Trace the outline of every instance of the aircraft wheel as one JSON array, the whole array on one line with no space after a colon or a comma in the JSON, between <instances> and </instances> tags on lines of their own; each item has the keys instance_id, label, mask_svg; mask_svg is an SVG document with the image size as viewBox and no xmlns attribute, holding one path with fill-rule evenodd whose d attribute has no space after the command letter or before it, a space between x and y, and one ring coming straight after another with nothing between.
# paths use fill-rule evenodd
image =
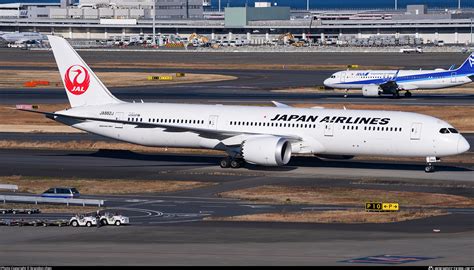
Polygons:
<instances>
[{"instance_id":1,"label":"aircraft wheel","mask_svg":"<svg viewBox=\"0 0 474 270\"><path fill-rule=\"evenodd\" d=\"M404 95L406 97L411 97L412 95L413 94L409 91L406 91Z\"/></svg>"},{"instance_id":2,"label":"aircraft wheel","mask_svg":"<svg viewBox=\"0 0 474 270\"><path fill-rule=\"evenodd\" d=\"M427 165L425 168L425 172L428 173L436 172L435 171L435 166L431 165Z\"/></svg>"},{"instance_id":3,"label":"aircraft wheel","mask_svg":"<svg viewBox=\"0 0 474 270\"><path fill-rule=\"evenodd\" d=\"M229 168L231 166L231 162L229 158L227 157L221 160L219 165L220 165L221 168Z\"/></svg>"},{"instance_id":4,"label":"aircraft wheel","mask_svg":"<svg viewBox=\"0 0 474 270\"><path fill-rule=\"evenodd\" d=\"M230 167L235 169L236 168L240 168L242 166L242 162L238 161L240 160L235 160L235 159L230 162Z\"/></svg>"}]
</instances>

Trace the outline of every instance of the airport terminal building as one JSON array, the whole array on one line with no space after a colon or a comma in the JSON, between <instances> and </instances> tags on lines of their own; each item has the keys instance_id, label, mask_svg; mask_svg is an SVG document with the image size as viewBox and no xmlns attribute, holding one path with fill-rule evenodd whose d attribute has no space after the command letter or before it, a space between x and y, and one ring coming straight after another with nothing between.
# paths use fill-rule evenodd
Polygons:
<instances>
[{"instance_id":1,"label":"airport terminal building","mask_svg":"<svg viewBox=\"0 0 474 270\"><path fill-rule=\"evenodd\" d=\"M374 36L400 37L405 35L420 39L424 44L436 41L452 44L473 44L473 30L474 10L429 10L424 5L414 5L402 10L364 11L349 11L291 10L287 7L276 7L269 4L260 3L254 7L239 7L225 8L223 12L215 11L205 11L204 6L208 3L201 0L158 0L154 3L150 0L81 0L78 5L73 5L71 0L63 0L57 4L12 4L0 5L0 32L25 32L29 31L59 35L72 39L108 39L113 36L149 35L153 33L153 14L155 14L155 29L157 34L189 35L195 33L207 36L211 39L219 39L223 37L230 39L237 38L246 39L256 45L290 32L296 37L320 42L330 40L348 40L352 38L366 38Z\"/></svg>"}]
</instances>

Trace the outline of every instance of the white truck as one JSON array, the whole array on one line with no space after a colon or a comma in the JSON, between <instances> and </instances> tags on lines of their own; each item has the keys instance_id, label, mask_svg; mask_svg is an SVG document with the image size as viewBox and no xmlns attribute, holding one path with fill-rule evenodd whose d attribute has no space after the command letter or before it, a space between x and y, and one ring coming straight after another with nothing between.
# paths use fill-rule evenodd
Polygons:
<instances>
[{"instance_id":1,"label":"white truck","mask_svg":"<svg viewBox=\"0 0 474 270\"><path fill-rule=\"evenodd\" d=\"M400 53L423 53L423 49L422 48L418 46L419 47L413 48L406 48L400 49Z\"/></svg>"},{"instance_id":2,"label":"white truck","mask_svg":"<svg viewBox=\"0 0 474 270\"><path fill-rule=\"evenodd\" d=\"M109 213L106 213L100 217L101 226L102 225L114 225L119 226L125 224L129 224L129 218L122 215Z\"/></svg>"},{"instance_id":3,"label":"white truck","mask_svg":"<svg viewBox=\"0 0 474 270\"><path fill-rule=\"evenodd\" d=\"M97 224L97 220L96 218L92 216L76 215L70 219L69 224L74 227L80 226L84 226L89 227L98 225Z\"/></svg>"}]
</instances>

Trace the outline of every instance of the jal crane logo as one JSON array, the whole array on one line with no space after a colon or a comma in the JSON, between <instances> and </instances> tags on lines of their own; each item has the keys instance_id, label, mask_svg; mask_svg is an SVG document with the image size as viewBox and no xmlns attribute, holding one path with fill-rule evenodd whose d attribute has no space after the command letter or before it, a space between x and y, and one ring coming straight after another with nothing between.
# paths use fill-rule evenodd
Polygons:
<instances>
[{"instance_id":1,"label":"jal crane logo","mask_svg":"<svg viewBox=\"0 0 474 270\"><path fill-rule=\"evenodd\" d=\"M67 70L64 79L66 89L71 93L75 95L81 95L87 91L89 87L90 83L90 77L89 73L86 68L80 65L71 65Z\"/></svg>"}]
</instances>

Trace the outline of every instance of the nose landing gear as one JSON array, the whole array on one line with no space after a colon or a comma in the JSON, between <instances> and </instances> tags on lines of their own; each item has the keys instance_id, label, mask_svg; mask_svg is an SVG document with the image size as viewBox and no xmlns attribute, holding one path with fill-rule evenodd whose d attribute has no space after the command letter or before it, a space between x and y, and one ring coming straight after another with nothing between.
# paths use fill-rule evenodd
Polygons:
<instances>
[{"instance_id":1,"label":"nose landing gear","mask_svg":"<svg viewBox=\"0 0 474 270\"><path fill-rule=\"evenodd\" d=\"M435 172L435 167L432 163L440 162L440 158L436 157L426 157L427 166L425 167L425 171L426 173L430 173Z\"/></svg>"},{"instance_id":2,"label":"nose landing gear","mask_svg":"<svg viewBox=\"0 0 474 270\"><path fill-rule=\"evenodd\" d=\"M428 164L425 168L425 172L428 173L436 172L435 171L435 166L430 163L428 163Z\"/></svg>"}]
</instances>

